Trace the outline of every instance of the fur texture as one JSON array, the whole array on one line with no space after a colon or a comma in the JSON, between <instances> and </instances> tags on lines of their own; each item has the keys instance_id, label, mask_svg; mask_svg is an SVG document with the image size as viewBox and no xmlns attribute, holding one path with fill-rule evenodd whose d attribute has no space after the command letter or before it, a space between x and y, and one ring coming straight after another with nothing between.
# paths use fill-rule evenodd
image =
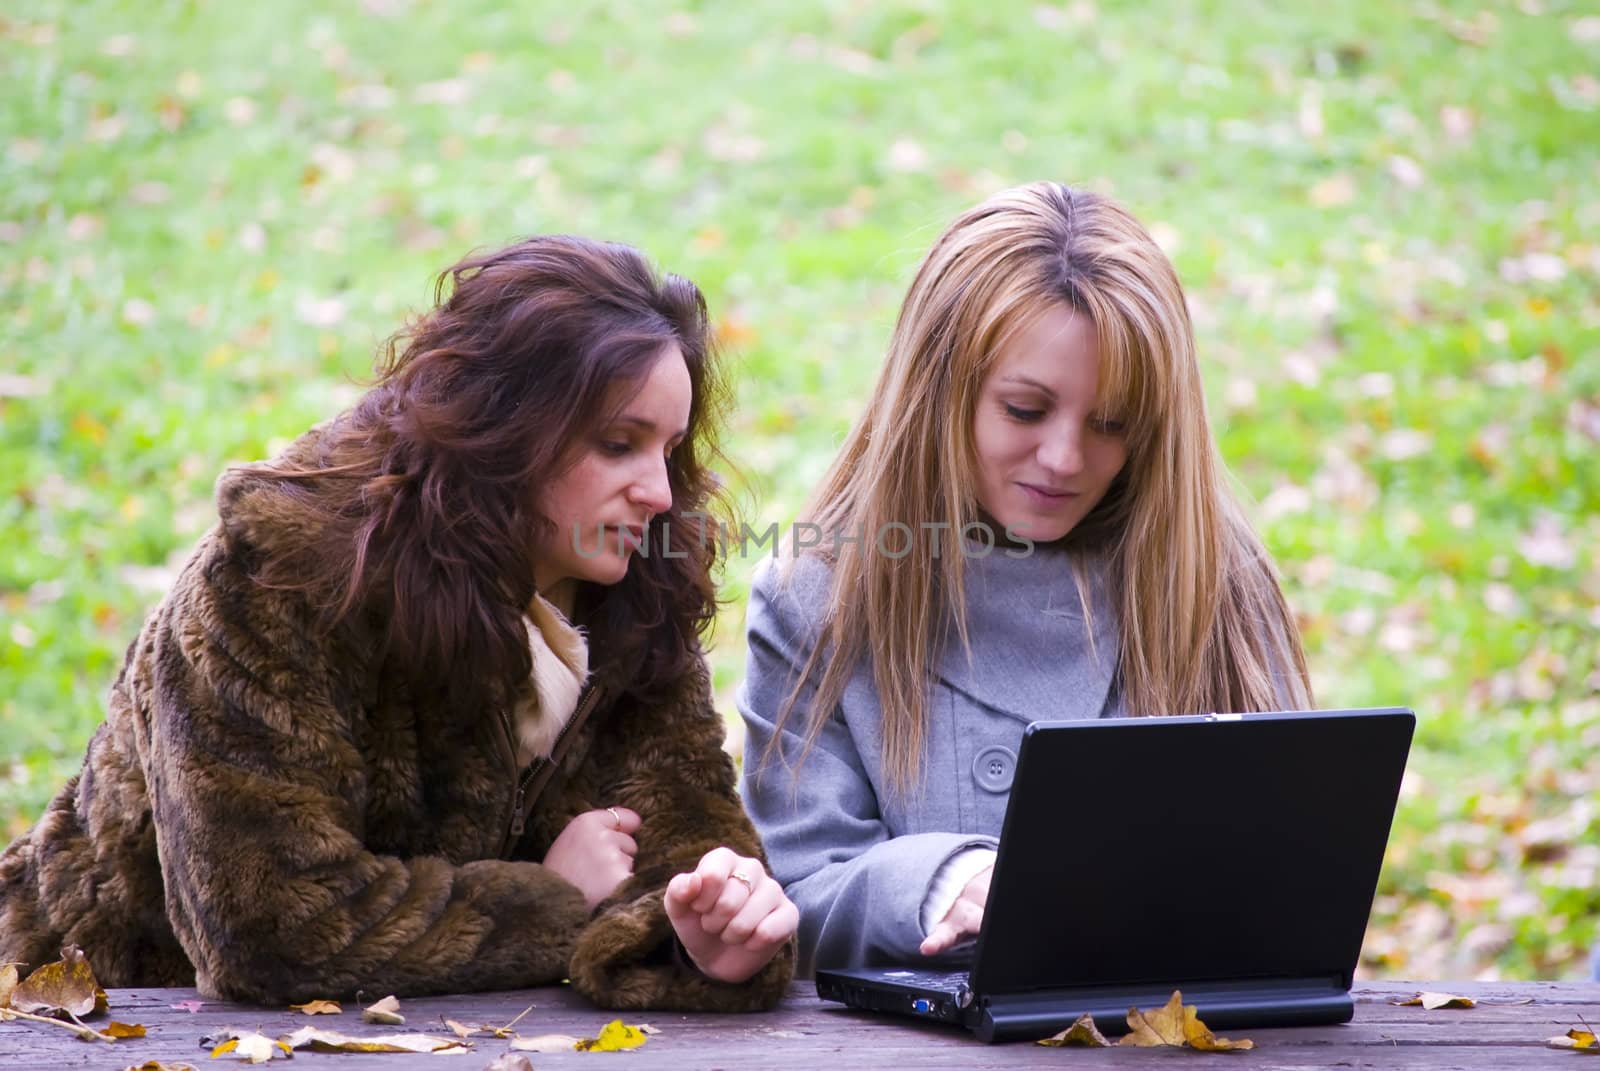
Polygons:
<instances>
[{"instance_id":1,"label":"fur texture","mask_svg":"<svg viewBox=\"0 0 1600 1071\"><path fill-rule=\"evenodd\" d=\"M647 704L626 696L588 720L531 816L523 837L501 857L518 771L512 712L540 702L545 689L520 681L505 710L456 710L414 701L380 662L371 622L320 636L302 599L263 588L249 576L253 556L304 537L306 518L290 496L241 469L218 481L220 524L205 536L129 650L79 774L59 792L35 826L0 854L0 960L40 965L70 942L84 947L102 985L195 985L208 996L273 1004L370 992L457 992L548 984L569 976L577 990L604 1007L733 1010L768 1008L780 998L793 972L793 943L752 980L737 987L710 982L676 957L661 897L667 881L719 844L765 859L739 801L704 662L667 695ZM606 804L628 806L643 815L634 875L591 915L576 888L537 862L574 814ZM588 670L575 649L557 652L570 677ZM311 450L315 432L291 449Z\"/></svg>"},{"instance_id":2,"label":"fur texture","mask_svg":"<svg viewBox=\"0 0 1600 1071\"><path fill-rule=\"evenodd\" d=\"M517 704L515 717L518 733L518 762L524 765L539 757L549 757L560 733L579 703L583 687L588 679L588 648L581 632L570 624L552 604L538 595L524 618L532 657L534 694Z\"/></svg>"}]
</instances>

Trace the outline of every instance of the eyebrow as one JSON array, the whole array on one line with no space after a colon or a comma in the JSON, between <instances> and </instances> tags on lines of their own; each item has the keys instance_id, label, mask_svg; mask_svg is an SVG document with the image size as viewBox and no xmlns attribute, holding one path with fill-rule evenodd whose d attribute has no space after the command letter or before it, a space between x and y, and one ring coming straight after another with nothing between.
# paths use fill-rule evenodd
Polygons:
<instances>
[{"instance_id":1,"label":"eyebrow","mask_svg":"<svg viewBox=\"0 0 1600 1071\"><path fill-rule=\"evenodd\" d=\"M617 418L617 423L634 426L650 434L659 434L660 430L658 425L653 421L643 417L625 414ZM687 427L679 430L669 438L683 439L687 433Z\"/></svg>"},{"instance_id":2,"label":"eyebrow","mask_svg":"<svg viewBox=\"0 0 1600 1071\"><path fill-rule=\"evenodd\" d=\"M1056 398L1056 393L1052 388L1041 382L1026 376L1017 374L1011 374L1001 378L1001 383L1011 383L1030 387L1038 390L1052 400Z\"/></svg>"}]
</instances>

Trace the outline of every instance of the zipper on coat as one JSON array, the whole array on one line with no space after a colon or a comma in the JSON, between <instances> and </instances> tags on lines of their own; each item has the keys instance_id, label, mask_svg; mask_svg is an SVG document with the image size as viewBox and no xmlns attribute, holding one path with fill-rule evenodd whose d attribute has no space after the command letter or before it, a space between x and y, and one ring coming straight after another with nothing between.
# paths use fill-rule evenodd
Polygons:
<instances>
[{"instance_id":1,"label":"zipper on coat","mask_svg":"<svg viewBox=\"0 0 1600 1071\"><path fill-rule=\"evenodd\" d=\"M513 844L523 835L526 823L526 792L529 785L537 774L549 760L540 756L534 760L522 773L518 780L514 801L510 834Z\"/></svg>"},{"instance_id":2,"label":"zipper on coat","mask_svg":"<svg viewBox=\"0 0 1600 1071\"><path fill-rule=\"evenodd\" d=\"M601 697L600 689L592 683L585 688L575 709L552 744L550 758L539 757L518 773L509 825L503 837L500 855L504 859L525 832L528 805L527 790L544 767L553 762L570 730L583 721ZM516 741L514 728L509 711L502 708L502 718L512 750L513 762L515 766Z\"/></svg>"}]
</instances>

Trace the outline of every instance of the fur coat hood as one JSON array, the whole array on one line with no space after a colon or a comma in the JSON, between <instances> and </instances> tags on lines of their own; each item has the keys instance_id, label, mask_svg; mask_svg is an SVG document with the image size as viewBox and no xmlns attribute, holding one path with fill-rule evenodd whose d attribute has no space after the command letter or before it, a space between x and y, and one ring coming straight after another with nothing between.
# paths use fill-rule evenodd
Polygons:
<instances>
[{"instance_id":1,"label":"fur coat hood","mask_svg":"<svg viewBox=\"0 0 1600 1071\"><path fill-rule=\"evenodd\" d=\"M459 992L551 984L566 978L595 1003L608 1007L735 1011L772 1007L794 970L792 942L761 972L741 986L711 982L679 957L662 901L665 884L718 844L765 860L739 800L703 658L681 680L645 701L620 688L585 721L524 823L513 816L524 756L554 735L537 731L540 701L572 688L571 682L516 681L504 710L469 710L416 701L373 653L380 646L357 625L320 633L303 597L253 582L249 565L257 556L304 543L311 521L290 493L243 468L218 480L219 523L201 541L130 647L80 772L51 802L37 824L0 855L0 960L38 965L72 942L85 949L102 985L194 985L211 997L272 1003L373 992ZM631 807L643 817L633 875L591 914L579 890L539 863L557 834L581 811L612 805ZM290 447L296 461L313 455L316 431ZM579 651L544 652L577 674ZM552 667L536 648L534 676ZM603 638L583 658L601 662Z\"/></svg>"}]
</instances>

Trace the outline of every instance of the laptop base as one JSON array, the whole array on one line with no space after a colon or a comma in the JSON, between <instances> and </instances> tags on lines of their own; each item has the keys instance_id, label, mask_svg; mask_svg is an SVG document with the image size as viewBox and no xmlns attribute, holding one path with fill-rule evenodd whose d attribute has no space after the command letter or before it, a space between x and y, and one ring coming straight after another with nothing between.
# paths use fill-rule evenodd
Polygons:
<instances>
[{"instance_id":1,"label":"laptop base","mask_svg":"<svg viewBox=\"0 0 1600 1071\"><path fill-rule=\"evenodd\" d=\"M1346 1023L1353 1017L1353 1000L1340 980L1193 982L1171 987L1081 987L979 997L966 986L964 973L856 969L817 972L818 997L855 1007L964 1026L983 1042L1039 1040L1065 1029L1082 1014L1091 1014L1102 1033L1113 1035L1127 1032L1126 1016L1130 1006L1153 1012L1167 1003L1174 987L1182 990L1184 1003L1197 1006L1198 1015L1211 1030Z\"/></svg>"}]
</instances>

